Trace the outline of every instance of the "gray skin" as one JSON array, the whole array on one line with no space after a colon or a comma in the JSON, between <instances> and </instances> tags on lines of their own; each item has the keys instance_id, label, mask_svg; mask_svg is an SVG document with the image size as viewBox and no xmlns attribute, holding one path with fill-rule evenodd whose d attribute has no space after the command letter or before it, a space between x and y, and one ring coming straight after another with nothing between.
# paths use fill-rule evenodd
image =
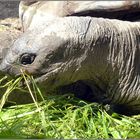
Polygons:
<instances>
[{"instance_id":1,"label":"gray skin","mask_svg":"<svg viewBox=\"0 0 140 140\"><path fill-rule=\"evenodd\" d=\"M131 22L99 18L83 17L66 17L62 18L58 18L51 23L35 29L26 31L21 37L16 40L14 44L9 50L5 58L0 66L1 71L14 75L20 75L22 70L30 74L34 75L37 81L49 91L51 89L60 89L68 91L73 91L79 97L81 93L82 98L86 98L87 100L100 102L105 104L107 103L115 106L114 109L121 109L119 113L128 114L135 114L140 113L140 23L136 22L131 23Z\"/></svg>"}]
</instances>

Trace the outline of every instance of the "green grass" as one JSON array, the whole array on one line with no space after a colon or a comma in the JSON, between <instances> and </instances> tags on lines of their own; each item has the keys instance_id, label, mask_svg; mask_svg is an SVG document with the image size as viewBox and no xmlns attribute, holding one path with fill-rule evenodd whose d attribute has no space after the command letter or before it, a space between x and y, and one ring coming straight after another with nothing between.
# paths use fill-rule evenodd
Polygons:
<instances>
[{"instance_id":1,"label":"green grass","mask_svg":"<svg viewBox=\"0 0 140 140\"><path fill-rule=\"evenodd\" d=\"M88 103L79 99L75 98L72 94L62 95L50 95L44 98L39 88L35 83L32 77L27 77L32 80L32 90L29 85L25 76L15 79L17 80L10 80L3 84L2 85L3 81L7 78L3 78L0 82L1 82L1 89L6 88L4 96L1 101L0 108L1 106L0 119L0 138L43 138L65 138L70 139L85 138L112 138L119 139L124 138L122 139L131 138L140 138L140 115L129 117L125 116L114 113L109 112L104 106L94 103ZM8 96L9 96L10 92L18 88L19 88L19 83L23 77L26 82L27 88L32 97L33 103L21 105L16 105L8 107L3 107ZM37 99L33 93L37 94L41 97L41 101L37 101Z\"/></svg>"}]
</instances>

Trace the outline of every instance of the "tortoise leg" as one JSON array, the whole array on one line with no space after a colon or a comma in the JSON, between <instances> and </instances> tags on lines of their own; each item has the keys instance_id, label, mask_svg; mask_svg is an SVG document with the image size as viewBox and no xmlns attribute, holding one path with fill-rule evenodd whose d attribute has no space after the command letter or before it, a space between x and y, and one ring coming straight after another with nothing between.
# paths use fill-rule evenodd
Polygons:
<instances>
[{"instance_id":1,"label":"tortoise leg","mask_svg":"<svg viewBox=\"0 0 140 140\"><path fill-rule=\"evenodd\" d=\"M85 81L78 81L69 85L64 86L60 88L59 87L59 92L61 92L61 94L69 93L73 93L75 97L76 97L83 100L90 102L95 102L103 104L110 104L110 110L112 110L112 111L123 115L127 115L127 116L139 114L140 112L137 111L130 107L126 105L120 104L111 104L111 101L107 97L105 91L104 91L97 86L96 84L92 83L92 85L87 84Z\"/></svg>"},{"instance_id":2,"label":"tortoise leg","mask_svg":"<svg viewBox=\"0 0 140 140\"><path fill-rule=\"evenodd\" d=\"M59 89L59 90L62 94L67 93L73 93L75 96L76 97L81 99L84 100L91 102L94 102L103 103L102 101L103 99L104 91L103 91L98 87L96 85L92 84L92 88L90 85L86 84L86 82L82 81L78 81L69 85L64 86L60 88Z\"/></svg>"},{"instance_id":3,"label":"tortoise leg","mask_svg":"<svg viewBox=\"0 0 140 140\"><path fill-rule=\"evenodd\" d=\"M119 104L117 105L112 105L111 108L114 112L124 115L131 116L132 115L136 115L140 114L140 111L138 110L133 110L135 109L131 107L126 105Z\"/></svg>"}]
</instances>

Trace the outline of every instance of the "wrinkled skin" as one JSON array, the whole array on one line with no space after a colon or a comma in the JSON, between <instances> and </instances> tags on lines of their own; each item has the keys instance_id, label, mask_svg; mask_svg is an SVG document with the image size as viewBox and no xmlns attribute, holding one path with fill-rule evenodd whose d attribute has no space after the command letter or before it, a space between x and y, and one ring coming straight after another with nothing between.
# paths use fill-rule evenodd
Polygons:
<instances>
[{"instance_id":1,"label":"wrinkled skin","mask_svg":"<svg viewBox=\"0 0 140 140\"><path fill-rule=\"evenodd\" d=\"M118 19L131 21L135 21L140 19L140 2L138 1L126 1L128 0L122 1L39 1L32 0L28 1L21 1L19 7L19 16L21 20L23 26L23 30L26 31L27 28L33 28L41 25L50 21L51 20L55 20L56 17L77 16L85 16L98 17L102 17L112 19Z\"/></svg>"},{"instance_id":2,"label":"wrinkled skin","mask_svg":"<svg viewBox=\"0 0 140 140\"><path fill-rule=\"evenodd\" d=\"M48 90L54 88L54 89L59 88L65 91L72 91L79 96L79 91L82 87L81 93L83 98L86 97L90 101L96 101L113 105L115 105L115 110L120 105L124 114L133 114L140 113L140 43L139 37L140 35L140 24L137 22L133 23L129 22L124 22L117 20L112 20L99 18L81 17L66 17L64 18L58 18L53 22L36 29L27 31L18 39L15 42L8 52L5 58L0 66L0 70L7 73L17 75L21 75L20 69L34 76L38 82Z\"/></svg>"}]
</instances>

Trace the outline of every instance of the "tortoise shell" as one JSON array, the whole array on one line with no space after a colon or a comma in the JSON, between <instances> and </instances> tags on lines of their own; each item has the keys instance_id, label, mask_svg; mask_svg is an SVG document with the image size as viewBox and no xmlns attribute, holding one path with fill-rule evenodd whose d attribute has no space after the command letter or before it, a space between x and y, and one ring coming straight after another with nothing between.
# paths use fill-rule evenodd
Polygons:
<instances>
[{"instance_id":1,"label":"tortoise shell","mask_svg":"<svg viewBox=\"0 0 140 140\"><path fill-rule=\"evenodd\" d=\"M19 7L19 16L21 20L23 27L24 31L25 30L29 27L33 27L37 25L38 25L38 23L48 22L50 20L56 18L54 17L74 16L84 16L101 17L105 18L116 19L132 21L136 21L140 19L140 1L126 1L128 0L122 1L37 1L32 0L28 1L21 1Z\"/></svg>"}]
</instances>

